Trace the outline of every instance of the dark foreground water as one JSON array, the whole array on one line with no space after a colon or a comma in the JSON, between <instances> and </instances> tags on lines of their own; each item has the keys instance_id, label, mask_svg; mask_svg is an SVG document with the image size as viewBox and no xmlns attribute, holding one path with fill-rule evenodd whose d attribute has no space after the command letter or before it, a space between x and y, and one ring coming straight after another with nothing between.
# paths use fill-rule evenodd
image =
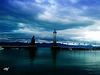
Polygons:
<instances>
[{"instance_id":1,"label":"dark foreground water","mask_svg":"<svg viewBox=\"0 0 100 75\"><path fill-rule=\"evenodd\" d=\"M38 48L38 50L19 50L15 49L11 50L4 50L0 51L0 75L100 75L100 52L99 50L93 51L69 51L65 50L61 51L63 50L57 51L51 51L50 48L45 48L41 47L43 48ZM5 71L2 69L6 67L10 67L8 71Z\"/></svg>"}]
</instances>

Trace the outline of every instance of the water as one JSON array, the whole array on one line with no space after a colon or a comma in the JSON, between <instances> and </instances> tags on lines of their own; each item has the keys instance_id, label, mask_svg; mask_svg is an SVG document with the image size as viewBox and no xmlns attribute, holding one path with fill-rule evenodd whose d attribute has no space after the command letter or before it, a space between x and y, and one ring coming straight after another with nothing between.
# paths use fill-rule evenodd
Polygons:
<instances>
[{"instance_id":1,"label":"water","mask_svg":"<svg viewBox=\"0 0 100 75\"><path fill-rule=\"evenodd\" d=\"M70 50L72 51L64 50L57 50L53 51L49 49L51 48L44 47L40 47L42 48L38 48L38 50L20 50L16 49L10 50L1 50L0 53L0 75L23 75L21 74L26 75L100 75L100 52L99 50L91 51L85 51L79 50L81 51L76 51ZM5 71L2 69L6 67L10 67L9 70L10 71Z\"/></svg>"}]
</instances>

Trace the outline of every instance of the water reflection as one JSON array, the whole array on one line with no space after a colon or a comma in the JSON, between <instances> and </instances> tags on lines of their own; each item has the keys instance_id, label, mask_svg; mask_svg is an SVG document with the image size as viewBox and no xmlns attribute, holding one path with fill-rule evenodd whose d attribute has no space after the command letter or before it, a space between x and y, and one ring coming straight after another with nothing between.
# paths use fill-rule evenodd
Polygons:
<instances>
[{"instance_id":1,"label":"water reflection","mask_svg":"<svg viewBox=\"0 0 100 75\"><path fill-rule=\"evenodd\" d=\"M36 55L37 50L35 49L33 50L28 50L30 58L30 62L33 63Z\"/></svg>"},{"instance_id":2,"label":"water reflection","mask_svg":"<svg viewBox=\"0 0 100 75\"><path fill-rule=\"evenodd\" d=\"M53 62L53 68L56 69L56 60L59 50L51 50L52 54Z\"/></svg>"},{"instance_id":3,"label":"water reflection","mask_svg":"<svg viewBox=\"0 0 100 75\"><path fill-rule=\"evenodd\" d=\"M50 72L59 74L59 73L61 74L62 72L67 73L68 73L68 72L72 74L73 72L77 72L77 70L79 70L77 75L80 75L80 71L81 71L87 74L86 72L91 73L97 73L97 71L100 71L100 51L80 51L82 50L78 51L62 50L51 50L48 48L39 48L37 52L37 50L28 50L28 51L30 58L30 69L31 71L36 70L40 71L38 72L46 71L50 71ZM34 64L34 58L36 62ZM36 55L36 60L35 58ZM100 74L99 72L98 74Z\"/></svg>"},{"instance_id":4,"label":"water reflection","mask_svg":"<svg viewBox=\"0 0 100 75\"><path fill-rule=\"evenodd\" d=\"M30 73L29 75L35 74L38 75L63 75L61 74L70 75L87 75L91 74L93 75L97 74L100 75L100 51L81 51L83 50L78 51L70 50L72 51L68 50L50 50L49 48L45 48L41 47L43 48L38 48L38 51L36 50L7 50L0 51L0 61L1 59L0 65L1 67L0 68L2 69L7 66L11 67L9 68L11 69L9 70L11 73L16 72L14 73L19 73L20 75L20 72L24 74L29 73ZM14 68L13 71L11 68ZM11 75L16 75L17 74L13 74ZM30 61L31 63L28 62ZM3 70L2 72L4 72ZM2 75L4 75L3 73ZM12 74L8 74L10 75ZM18 59L15 59L16 58Z\"/></svg>"}]
</instances>

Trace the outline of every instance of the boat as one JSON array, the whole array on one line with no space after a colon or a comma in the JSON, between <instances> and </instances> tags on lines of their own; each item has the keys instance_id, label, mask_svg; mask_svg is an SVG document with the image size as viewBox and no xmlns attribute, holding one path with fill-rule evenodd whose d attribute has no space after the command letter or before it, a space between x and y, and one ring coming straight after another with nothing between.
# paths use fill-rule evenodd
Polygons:
<instances>
[{"instance_id":1,"label":"boat","mask_svg":"<svg viewBox=\"0 0 100 75\"><path fill-rule=\"evenodd\" d=\"M0 47L0 50L4 50L4 48Z\"/></svg>"}]
</instances>

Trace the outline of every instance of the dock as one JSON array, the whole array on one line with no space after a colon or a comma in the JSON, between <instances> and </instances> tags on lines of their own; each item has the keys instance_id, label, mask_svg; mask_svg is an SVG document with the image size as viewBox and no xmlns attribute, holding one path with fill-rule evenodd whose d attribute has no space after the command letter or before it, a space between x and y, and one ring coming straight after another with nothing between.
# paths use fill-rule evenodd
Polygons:
<instances>
[{"instance_id":1,"label":"dock","mask_svg":"<svg viewBox=\"0 0 100 75\"><path fill-rule=\"evenodd\" d=\"M100 47L67 47L55 46L51 46L51 50L100 50ZM29 45L27 46L1 46L2 48L7 49L14 49L12 48L23 49L32 50L37 49L37 46L35 45Z\"/></svg>"},{"instance_id":2,"label":"dock","mask_svg":"<svg viewBox=\"0 0 100 75\"><path fill-rule=\"evenodd\" d=\"M35 45L30 45L28 46L1 46L2 48L7 49L11 49L15 48L22 49L32 49L30 50L35 49L37 49L37 46Z\"/></svg>"},{"instance_id":3,"label":"dock","mask_svg":"<svg viewBox=\"0 0 100 75\"><path fill-rule=\"evenodd\" d=\"M51 46L51 49L54 50L100 50L100 47L65 47L55 46Z\"/></svg>"}]
</instances>

